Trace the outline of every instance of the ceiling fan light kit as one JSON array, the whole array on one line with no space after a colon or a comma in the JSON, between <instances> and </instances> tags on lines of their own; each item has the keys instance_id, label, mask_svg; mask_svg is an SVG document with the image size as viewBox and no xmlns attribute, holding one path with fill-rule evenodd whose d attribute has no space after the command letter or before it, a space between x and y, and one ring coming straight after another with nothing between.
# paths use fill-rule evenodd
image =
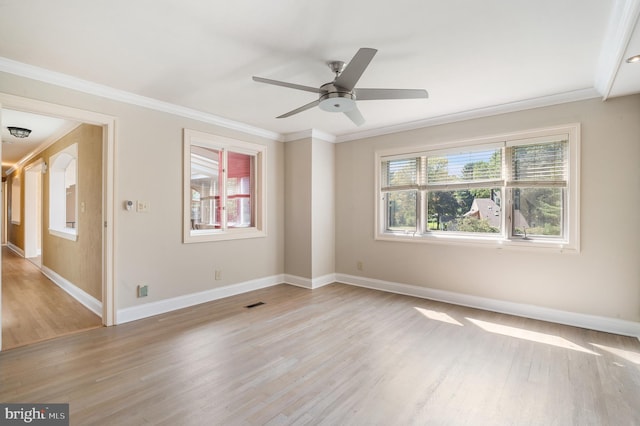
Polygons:
<instances>
[{"instance_id":1,"label":"ceiling fan light kit","mask_svg":"<svg viewBox=\"0 0 640 426\"><path fill-rule=\"evenodd\" d=\"M355 86L377 52L377 49L365 48L360 48L349 64L339 61L328 62L328 66L336 76L332 82L324 84L317 88L253 76L253 81L286 87L319 94L318 99L303 106L279 116L276 118L285 118L317 106L324 111L333 112L342 112L358 126L362 125L365 121L356 104L357 100L420 99L428 99L428 92L423 89L356 89Z\"/></svg>"},{"instance_id":2,"label":"ceiling fan light kit","mask_svg":"<svg viewBox=\"0 0 640 426\"><path fill-rule=\"evenodd\" d=\"M319 106L322 110L330 112L346 112L356 108L355 98L352 92L344 91L332 83L328 83L320 87L323 94L321 94Z\"/></svg>"}]
</instances>

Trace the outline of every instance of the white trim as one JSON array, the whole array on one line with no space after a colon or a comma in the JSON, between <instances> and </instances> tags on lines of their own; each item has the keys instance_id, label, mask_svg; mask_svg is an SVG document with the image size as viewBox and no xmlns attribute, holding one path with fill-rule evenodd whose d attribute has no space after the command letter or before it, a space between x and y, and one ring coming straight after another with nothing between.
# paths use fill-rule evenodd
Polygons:
<instances>
[{"instance_id":1,"label":"white trim","mask_svg":"<svg viewBox=\"0 0 640 426\"><path fill-rule=\"evenodd\" d=\"M134 306L117 310L117 316L116 323L121 324L173 311L232 296L277 285L283 283L283 275L272 276L216 288L204 291Z\"/></svg>"},{"instance_id":2,"label":"white trim","mask_svg":"<svg viewBox=\"0 0 640 426\"><path fill-rule=\"evenodd\" d=\"M77 233L73 232L72 232L72 228L67 228L70 230L68 231L67 231L59 229L55 229L49 228L48 230L49 234L65 239L72 241L77 241L78 235L77 237ZM74 232L76 230L74 229L73 229Z\"/></svg>"},{"instance_id":3,"label":"white trim","mask_svg":"<svg viewBox=\"0 0 640 426\"><path fill-rule=\"evenodd\" d=\"M604 101L608 98L616 78L620 66L624 60L624 55L628 45L632 37L636 23L640 17L640 0L617 0L613 6L602 46L595 77L595 89L600 93Z\"/></svg>"},{"instance_id":4,"label":"white trim","mask_svg":"<svg viewBox=\"0 0 640 426\"><path fill-rule=\"evenodd\" d=\"M439 116L416 121L337 136L336 143L340 143L350 141L429 127L474 119L508 113L561 104L591 99L600 97L599 93L593 88L586 88L584 89L547 96L491 106Z\"/></svg>"},{"instance_id":5,"label":"white trim","mask_svg":"<svg viewBox=\"0 0 640 426\"><path fill-rule=\"evenodd\" d=\"M25 256L25 254L23 250L19 247L12 243L13 242L8 241L6 245L7 245L8 248L17 254L24 258Z\"/></svg>"},{"instance_id":6,"label":"white trim","mask_svg":"<svg viewBox=\"0 0 640 426\"><path fill-rule=\"evenodd\" d=\"M282 134L203 112L141 96L67 75L0 57L0 71L106 98L155 110L207 123L282 142L311 137L334 143L338 143L411 130L490 116L600 97L601 93L593 88L586 88L573 91L459 112L425 119L336 136L317 129ZM634 3L640 0L626 0Z\"/></svg>"},{"instance_id":7,"label":"white trim","mask_svg":"<svg viewBox=\"0 0 640 426\"><path fill-rule=\"evenodd\" d=\"M41 272L53 282L75 299L98 316L102 318L102 302L92 296L52 270L45 266L41 266Z\"/></svg>"},{"instance_id":8,"label":"white trim","mask_svg":"<svg viewBox=\"0 0 640 426\"><path fill-rule=\"evenodd\" d=\"M336 275L334 273L311 279L297 276L289 274L285 274L283 280L284 283L292 285L309 289L314 289L319 288L332 283L336 282Z\"/></svg>"},{"instance_id":9,"label":"white trim","mask_svg":"<svg viewBox=\"0 0 640 426\"><path fill-rule=\"evenodd\" d=\"M239 131L248 134L275 140L282 141L283 137L281 134L211 114L146 97L85 80L61 73L0 57L0 71L40 81L62 87L101 97L179 116Z\"/></svg>"},{"instance_id":10,"label":"white trim","mask_svg":"<svg viewBox=\"0 0 640 426\"><path fill-rule=\"evenodd\" d=\"M312 288L314 289L322 287L333 283L336 282L336 275L337 274L333 273L332 274L328 274L320 277L314 278L312 280Z\"/></svg>"},{"instance_id":11,"label":"white trim","mask_svg":"<svg viewBox=\"0 0 640 426\"><path fill-rule=\"evenodd\" d=\"M183 243L194 243L264 237L267 235L266 222L267 207L266 182L267 146L183 128ZM223 207L221 220L222 228L214 230L192 230L191 215L191 189L192 161L191 150L192 146L216 149L222 152L223 162L220 166L222 177L220 196L220 202L222 206L226 206L227 188L227 161L229 152L240 153L255 157L254 186L253 190L254 196L252 206L255 210L255 222L253 226L244 228L234 228L228 227L226 209Z\"/></svg>"},{"instance_id":12,"label":"white trim","mask_svg":"<svg viewBox=\"0 0 640 426\"><path fill-rule=\"evenodd\" d=\"M310 138L322 140L326 142L332 143L336 143L336 136L326 132L316 129L310 129L308 130L285 134L283 138L283 142L289 142Z\"/></svg>"},{"instance_id":13,"label":"white trim","mask_svg":"<svg viewBox=\"0 0 640 426\"><path fill-rule=\"evenodd\" d=\"M313 289L313 284L311 279L297 276L289 274L284 274L283 281L284 283L308 289Z\"/></svg>"},{"instance_id":14,"label":"white trim","mask_svg":"<svg viewBox=\"0 0 640 426\"><path fill-rule=\"evenodd\" d=\"M380 280L343 274L336 274L336 281L341 283L383 291L475 308L517 316L611 333L640 338L640 322L636 322L606 317L565 311L532 305L518 303L469 295L424 287Z\"/></svg>"}]
</instances>

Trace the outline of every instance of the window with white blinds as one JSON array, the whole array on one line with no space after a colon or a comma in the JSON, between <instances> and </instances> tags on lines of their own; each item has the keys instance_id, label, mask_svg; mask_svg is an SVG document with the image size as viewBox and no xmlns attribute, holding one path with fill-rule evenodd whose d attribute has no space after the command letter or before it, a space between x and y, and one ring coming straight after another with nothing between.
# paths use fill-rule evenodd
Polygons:
<instances>
[{"instance_id":1,"label":"window with white blinds","mask_svg":"<svg viewBox=\"0 0 640 426\"><path fill-rule=\"evenodd\" d=\"M510 147L511 158L509 186L534 186L538 185L547 186L566 186L568 174L568 163L567 148L568 142L566 139L558 141L514 146Z\"/></svg>"},{"instance_id":2,"label":"window with white blinds","mask_svg":"<svg viewBox=\"0 0 640 426\"><path fill-rule=\"evenodd\" d=\"M436 236L439 243L453 237L456 242L477 240L519 244L577 250L578 238L579 124L555 128L530 131L485 139L483 144L472 140L467 144L455 143L449 148L444 144L431 151L427 147L404 154L399 150L375 154L380 173L378 183L379 201L377 209L376 239L412 238L427 241Z\"/></svg>"},{"instance_id":3,"label":"window with white blinds","mask_svg":"<svg viewBox=\"0 0 640 426\"><path fill-rule=\"evenodd\" d=\"M420 157L384 160L383 165L382 186L383 190L395 190L418 189L420 185L419 173L418 172L421 161Z\"/></svg>"},{"instance_id":4,"label":"window with white blinds","mask_svg":"<svg viewBox=\"0 0 640 426\"><path fill-rule=\"evenodd\" d=\"M426 162L427 166L427 187L435 189L453 189L479 187L500 183L502 179L502 146L471 150L467 149L453 151L445 154L437 154L429 156Z\"/></svg>"}]
</instances>

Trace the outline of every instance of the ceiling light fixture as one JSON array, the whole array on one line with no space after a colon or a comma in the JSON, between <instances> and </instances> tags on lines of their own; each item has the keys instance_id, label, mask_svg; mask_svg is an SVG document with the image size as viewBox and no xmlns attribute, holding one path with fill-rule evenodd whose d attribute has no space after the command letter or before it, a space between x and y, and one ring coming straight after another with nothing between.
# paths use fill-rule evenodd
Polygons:
<instances>
[{"instance_id":1,"label":"ceiling light fixture","mask_svg":"<svg viewBox=\"0 0 640 426\"><path fill-rule=\"evenodd\" d=\"M626 62L629 63L636 63L640 62L640 55L635 55L626 59Z\"/></svg>"},{"instance_id":2,"label":"ceiling light fixture","mask_svg":"<svg viewBox=\"0 0 640 426\"><path fill-rule=\"evenodd\" d=\"M25 138L29 136L32 130L28 129L19 127L7 127L8 130L11 135L17 138Z\"/></svg>"}]
</instances>

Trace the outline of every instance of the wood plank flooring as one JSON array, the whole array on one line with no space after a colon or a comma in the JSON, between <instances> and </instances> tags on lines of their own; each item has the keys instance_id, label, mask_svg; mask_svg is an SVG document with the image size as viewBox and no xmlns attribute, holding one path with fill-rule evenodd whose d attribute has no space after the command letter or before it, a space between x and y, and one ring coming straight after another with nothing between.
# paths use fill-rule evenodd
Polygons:
<instances>
[{"instance_id":1,"label":"wood plank flooring","mask_svg":"<svg viewBox=\"0 0 640 426\"><path fill-rule=\"evenodd\" d=\"M0 353L0 402L70 403L70 417L72 425L282 425L287 424L360 425L640 425L640 343L637 339L521 318L334 283L314 291L281 285L114 327L101 328ZM244 306L261 301L265 304L249 309Z\"/></svg>"},{"instance_id":2,"label":"wood plank flooring","mask_svg":"<svg viewBox=\"0 0 640 426\"><path fill-rule=\"evenodd\" d=\"M102 319L74 299L52 282L33 264L7 248L2 247L2 346L4 350L80 331L102 326Z\"/></svg>"}]
</instances>

